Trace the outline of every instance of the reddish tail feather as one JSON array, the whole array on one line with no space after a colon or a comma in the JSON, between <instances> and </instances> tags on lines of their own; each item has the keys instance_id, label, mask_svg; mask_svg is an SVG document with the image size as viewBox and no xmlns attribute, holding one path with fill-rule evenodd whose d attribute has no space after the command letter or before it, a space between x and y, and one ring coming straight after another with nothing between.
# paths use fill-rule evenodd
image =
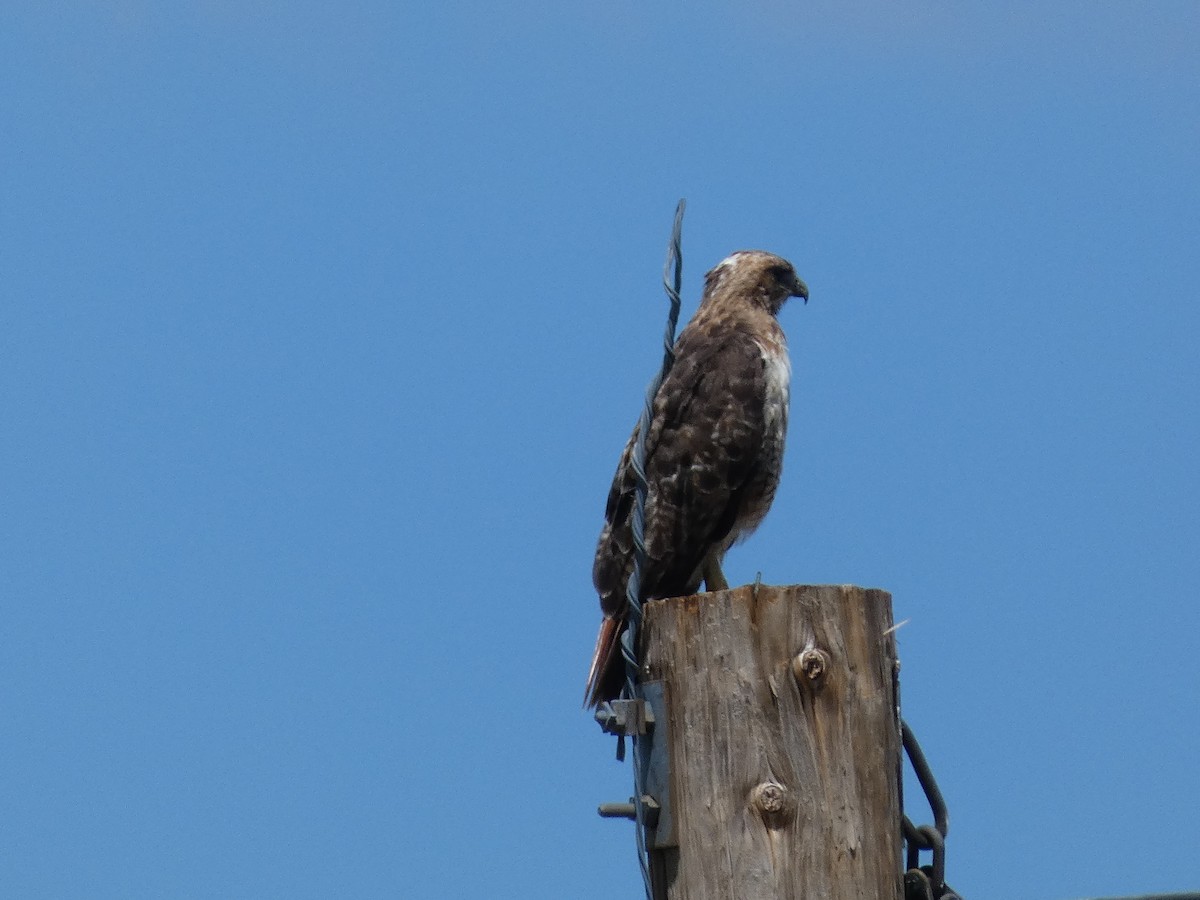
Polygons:
<instances>
[{"instance_id":1,"label":"reddish tail feather","mask_svg":"<svg viewBox=\"0 0 1200 900\"><path fill-rule=\"evenodd\" d=\"M620 639L625 623L623 618L605 617L601 624L588 676L584 703L587 708L595 708L604 700L614 699L618 696L623 680L624 669L620 652Z\"/></svg>"}]
</instances>

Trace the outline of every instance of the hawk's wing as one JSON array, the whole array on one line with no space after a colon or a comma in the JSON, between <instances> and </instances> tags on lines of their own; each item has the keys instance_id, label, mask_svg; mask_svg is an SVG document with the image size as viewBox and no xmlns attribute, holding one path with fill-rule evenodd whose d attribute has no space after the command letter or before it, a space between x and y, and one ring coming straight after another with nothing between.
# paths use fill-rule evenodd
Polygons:
<instances>
[{"instance_id":1,"label":"hawk's wing","mask_svg":"<svg viewBox=\"0 0 1200 900\"><path fill-rule=\"evenodd\" d=\"M764 442L766 378L763 351L748 331L732 330L715 334L689 327L678 341L676 362L656 396L646 446L646 560L641 593L644 598L691 594L700 586L700 565L710 550L728 539L744 500L745 487L752 482ZM633 554L630 521L636 483L629 463L636 438L636 429L622 456L607 502L605 525L597 549L593 577L606 616L618 613L625 603L625 584L632 570Z\"/></svg>"}]
</instances>

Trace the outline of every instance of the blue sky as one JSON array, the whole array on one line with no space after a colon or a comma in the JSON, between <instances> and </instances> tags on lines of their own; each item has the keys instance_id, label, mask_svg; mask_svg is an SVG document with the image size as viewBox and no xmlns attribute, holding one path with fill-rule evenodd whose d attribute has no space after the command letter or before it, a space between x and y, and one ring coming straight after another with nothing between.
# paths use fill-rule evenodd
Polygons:
<instances>
[{"instance_id":1,"label":"blue sky","mask_svg":"<svg viewBox=\"0 0 1200 900\"><path fill-rule=\"evenodd\" d=\"M0 883L6 896L33 898L349 897L610 898L640 891L630 827L596 818L595 803L627 797L630 775L578 703L598 617L589 566L609 478L657 358L665 304L658 282L675 201L685 195L685 316L694 308L702 272L735 248L766 248L791 258L813 295L783 311L795 368L786 478L763 529L728 558L730 582L857 583L892 590L900 631L904 707L950 800L949 880L970 900L1055 899L1198 888L1200 688L1194 657L1200 625L1200 380L1197 237L1200 232L1200 13L1193 3L910 6L876 3L475 4L128 3L8 3L0 13L0 462L0 601L3 605Z\"/></svg>"}]
</instances>

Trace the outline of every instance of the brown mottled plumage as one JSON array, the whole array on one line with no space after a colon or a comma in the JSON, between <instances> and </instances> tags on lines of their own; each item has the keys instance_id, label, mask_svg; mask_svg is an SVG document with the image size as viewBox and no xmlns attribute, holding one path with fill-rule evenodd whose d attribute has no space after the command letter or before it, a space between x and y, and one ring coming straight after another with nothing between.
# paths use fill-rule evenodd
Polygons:
<instances>
[{"instance_id":1,"label":"brown mottled plumage","mask_svg":"<svg viewBox=\"0 0 1200 900\"><path fill-rule=\"evenodd\" d=\"M648 485L645 514L646 559L641 576L641 600L692 594L704 583L709 590L725 587L719 564L730 546L754 530L768 511L780 477L786 431L790 369L784 334L775 317L789 296L808 298L807 288L786 260L763 251L740 251L707 272L701 305L676 342L676 362L655 397L645 450L645 467ZM622 455L609 496L594 563L593 579L604 615L588 680L587 701L590 706L617 696L624 676L618 645L624 622L626 585L634 565L630 518L635 496L635 480L629 464L637 434L636 427Z\"/></svg>"}]
</instances>

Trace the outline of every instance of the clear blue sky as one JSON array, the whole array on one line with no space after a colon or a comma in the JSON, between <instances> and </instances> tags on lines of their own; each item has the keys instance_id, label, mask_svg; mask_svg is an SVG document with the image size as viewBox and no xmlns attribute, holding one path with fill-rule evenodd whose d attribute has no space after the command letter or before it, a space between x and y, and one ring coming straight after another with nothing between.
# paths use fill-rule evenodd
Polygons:
<instances>
[{"instance_id":1,"label":"clear blue sky","mask_svg":"<svg viewBox=\"0 0 1200 900\"><path fill-rule=\"evenodd\" d=\"M578 703L598 616L589 567L609 478L657 359L665 302L657 285L675 200L687 196L685 314L693 310L702 272L733 249L757 247L787 255L811 287L812 303L784 309L796 373L785 480L765 527L727 561L731 582L851 582L891 589L901 630L904 705L951 802L950 881L970 900L1051 899L1200 888L1200 675L1200 353L1200 8L1191 3L970 5L855 3L293 3L222 0L167 5L9 2L0 11L0 592L3 650L0 654L0 893L19 898L634 898L640 890L630 826L596 818L595 803L628 796L630 775Z\"/></svg>"}]
</instances>

